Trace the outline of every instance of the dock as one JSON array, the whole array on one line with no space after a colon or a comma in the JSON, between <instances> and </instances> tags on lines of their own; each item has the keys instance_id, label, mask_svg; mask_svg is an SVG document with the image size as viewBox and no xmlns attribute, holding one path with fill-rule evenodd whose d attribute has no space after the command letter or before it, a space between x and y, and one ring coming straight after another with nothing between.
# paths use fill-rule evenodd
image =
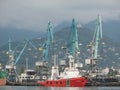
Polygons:
<instances>
[{"instance_id":1,"label":"dock","mask_svg":"<svg viewBox=\"0 0 120 90\"><path fill-rule=\"evenodd\" d=\"M14 86L38 86L40 85L36 83L38 82L10 82L5 85Z\"/></svg>"},{"instance_id":2,"label":"dock","mask_svg":"<svg viewBox=\"0 0 120 90\"><path fill-rule=\"evenodd\" d=\"M89 79L86 85L87 86L120 86L120 81L116 78L92 78L90 79Z\"/></svg>"},{"instance_id":3,"label":"dock","mask_svg":"<svg viewBox=\"0 0 120 90\"><path fill-rule=\"evenodd\" d=\"M120 82L107 83L101 83L98 82L94 83L87 83L86 87L87 86L120 86Z\"/></svg>"}]
</instances>

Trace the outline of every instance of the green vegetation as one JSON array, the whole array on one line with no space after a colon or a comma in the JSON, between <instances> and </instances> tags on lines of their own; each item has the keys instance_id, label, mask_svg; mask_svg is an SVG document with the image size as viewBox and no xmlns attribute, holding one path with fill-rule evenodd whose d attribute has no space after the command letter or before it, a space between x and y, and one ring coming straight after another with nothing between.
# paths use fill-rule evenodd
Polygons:
<instances>
[{"instance_id":1,"label":"green vegetation","mask_svg":"<svg viewBox=\"0 0 120 90\"><path fill-rule=\"evenodd\" d=\"M110 67L115 65L115 66L119 65L120 61L120 43L116 43L109 38L103 35L103 38L100 45L99 50L99 59L98 63L99 67ZM29 68L34 69L35 67L35 62L41 60L42 60L43 54L40 48L42 47L46 39L46 37L44 36L42 37L39 38L41 39L34 39L32 40L34 45L38 48L37 50L35 49L30 45L28 45L20 59L18 63L17 64L17 70L18 68L21 73L25 67L26 63L26 60L28 60ZM65 58L65 54L67 50L68 49L62 49L62 47L69 47L69 46L68 42L71 31L70 32L70 27L66 28L64 28L61 30L54 32L55 37L54 35L55 40L54 41L54 45L51 46L50 53L51 54L49 56L52 63L51 55L55 54L58 55L58 59L60 60ZM87 46L92 40L93 35L93 31L88 29L84 27L80 27L82 28L78 28L78 36L79 44L80 51L81 53L79 57L81 58L81 62L83 62L84 63L86 58L89 58L90 56L89 50ZM6 53L8 50L8 42L7 44L1 47L0 48L0 61L3 65L4 67L8 60L8 55ZM15 57L17 56L23 47L23 44L21 44L21 45L15 52ZM12 42L12 48L16 48L14 47L17 46L18 42ZM20 42L22 42L21 40ZM21 67L21 71L20 69Z\"/></svg>"}]
</instances>

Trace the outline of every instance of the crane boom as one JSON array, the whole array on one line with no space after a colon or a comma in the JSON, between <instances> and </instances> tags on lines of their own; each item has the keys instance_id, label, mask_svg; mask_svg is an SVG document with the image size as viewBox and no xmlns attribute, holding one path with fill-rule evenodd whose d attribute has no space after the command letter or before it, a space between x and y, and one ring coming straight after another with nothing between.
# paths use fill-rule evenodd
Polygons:
<instances>
[{"instance_id":1,"label":"crane boom","mask_svg":"<svg viewBox=\"0 0 120 90\"><path fill-rule=\"evenodd\" d=\"M27 45L27 42L26 42L23 48L15 61L14 65L16 65L23 53Z\"/></svg>"},{"instance_id":2,"label":"crane boom","mask_svg":"<svg viewBox=\"0 0 120 90\"><path fill-rule=\"evenodd\" d=\"M13 51L11 49L11 39L9 37L9 52Z\"/></svg>"},{"instance_id":3,"label":"crane boom","mask_svg":"<svg viewBox=\"0 0 120 90\"><path fill-rule=\"evenodd\" d=\"M79 51L78 44L78 37L76 23L74 18L72 21L72 33L71 31L72 34L70 40L70 46L69 50L70 54L74 55L73 56Z\"/></svg>"},{"instance_id":4,"label":"crane boom","mask_svg":"<svg viewBox=\"0 0 120 90\"><path fill-rule=\"evenodd\" d=\"M8 53L9 57L9 63L8 61L9 64L14 65L14 59L15 61L14 56L14 52L11 47L11 39L9 37L9 49Z\"/></svg>"},{"instance_id":5,"label":"crane boom","mask_svg":"<svg viewBox=\"0 0 120 90\"><path fill-rule=\"evenodd\" d=\"M32 40L28 40L27 38L27 42L36 50L37 50L37 47L34 45Z\"/></svg>"},{"instance_id":6,"label":"crane boom","mask_svg":"<svg viewBox=\"0 0 120 90\"><path fill-rule=\"evenodd\" d=\"M102 25L101 18L98 14L97 21L97 25L94 33L93 42L93 46L94 50L93 55L93 59L97 59L98 55L98 46L99 42L102 37Z\"/></svg>"},{"instance_id":7,"label":"crane boom","mask_svg":"<svg viewBox=\"0 0 120 90\"><path fill-rule=\"evenodd\" d=\"M45 49L44 58L47 62L48 60L49 57L48 57L50 45L51 40L53 43L53 35L51 23L49 21L47 29L47 40L45 44Z\"/></svg>"}]
</instances>

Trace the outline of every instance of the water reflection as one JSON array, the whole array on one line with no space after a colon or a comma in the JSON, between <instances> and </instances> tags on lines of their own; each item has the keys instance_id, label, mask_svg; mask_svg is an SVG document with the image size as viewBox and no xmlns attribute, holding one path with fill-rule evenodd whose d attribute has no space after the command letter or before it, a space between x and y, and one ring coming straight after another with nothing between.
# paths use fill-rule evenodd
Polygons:
<instances>
[{"instance_id":1,"label":"water reflection","mask_svg":"<svg viewBox=\"0 0 120 90\"><path fill-rule=\"evenodd\" d=\"M89 89L86 87L51 87L50 90L97 90L92 88L90 89L89 87Z\"/></svg>"},{"instance_id":2,"label":"water reflection","mask_svg":"<svg viewBox=\"0 0 120 90\"><path fill-rule=\"evenodd\" d=\"M0 86L0 90L98 90L94 87L95 88L89 87L49 87L35 86Z\"/></svg>"},{"instance_id":3,"label":"water reflection","mask_svg":"<svg viewBox=\"0 0 120 90\"><path fill-rule=\"evenodd\" d=\"M109 87L93 87L95 86L87 87L49 87L35 86L0 86L0 90L120 90L120 87L111 87L113 86Z\"/></svg>"}]
</instances>

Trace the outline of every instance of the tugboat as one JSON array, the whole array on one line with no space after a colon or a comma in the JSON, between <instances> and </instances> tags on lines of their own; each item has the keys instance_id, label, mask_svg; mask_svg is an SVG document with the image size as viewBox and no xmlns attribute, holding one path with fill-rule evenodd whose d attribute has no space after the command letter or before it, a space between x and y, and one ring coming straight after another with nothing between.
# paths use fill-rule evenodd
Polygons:
<instances>
[{"instance_id":1,"label":"tugboat","mask_svg":"<svg viewBox=\"0 0 120 90\"><path fill-rule=\"evenodd\" d=\"M5 85L6 85L6 73L3 69L2 71L2 65L0 63L0 86Z\"/></svg>"},{"instance_id":2,"label":"tugboat","mask_svg":"<svg viewBox=\"0 0 120 90\"><path fill-rule=\"evenodd\" d=\"M37 83L42 86L57 87L82 87L86 86L87 80L87 78L83 76L82 77L82 73L80 73L77 67L77 66L74 62L74 57L71 55L68 56L69 62L69 67L66 67L63 72L59 73L61 74L59 76L58 65L54 65L52 68L51 73L51 77L47 79L49 80L41 81L39 80Z\"/></svg>"}]
</instances>

